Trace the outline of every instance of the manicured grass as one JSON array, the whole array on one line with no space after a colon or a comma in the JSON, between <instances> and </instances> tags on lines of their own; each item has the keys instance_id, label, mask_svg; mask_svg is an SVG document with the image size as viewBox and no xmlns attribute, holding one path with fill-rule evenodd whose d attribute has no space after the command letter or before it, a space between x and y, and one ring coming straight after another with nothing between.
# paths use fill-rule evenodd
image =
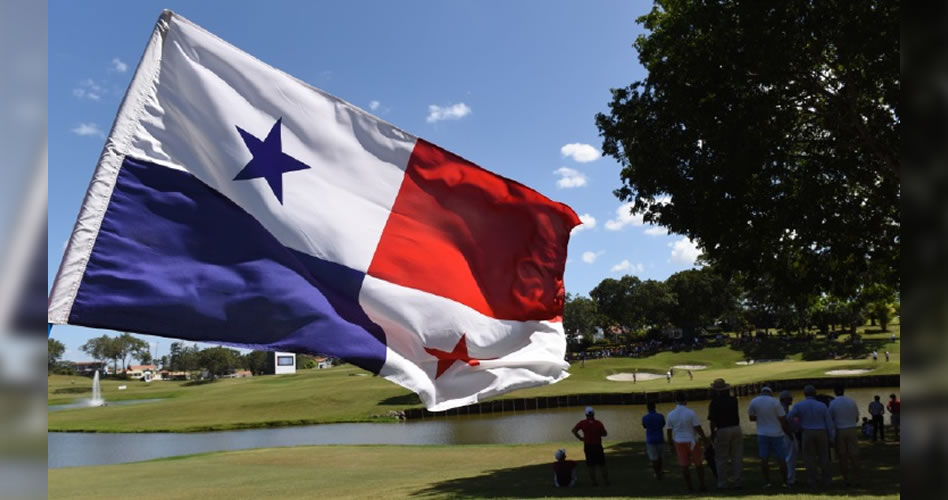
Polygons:
<instances>
[{"instance_id":1,"label":"manicured grass","mask_svg":"<svg viewBox=\"0 0 948 500\"><path fill-rule=\"evenodd\" d=\"M837 475L834 487L824 491L798 486L792 490L764 489L755 456L756 441L751 436L745 439L744 489L687 496L682 480L666 452L666 476L661 482L652 478L643 444L628 442L607 445L607 460L612 486L590 487L584 464L579 466L579 483L574 489L557 489L552 486L551 462L554 449L565 447L570 458L582 460L582 445L576 442L521 445L415 446L322 446L264 449L206 454L122 465L53 469L48 472L49 498L93 499L126 497L171 499L296 498L528 498L551 497L563 498L614 497L674 498L733 497L748 499L820 498L842 496L855 499L898 498L900 491L899 444L862 444L861 457L864 472L860 488L843 488ZM804 483L806 476L801 465L798 476ZM710 486L713 476L706 470Z\"/></svg>"},{"instance_id":2,"label":"manicured grass","mask_svg":"<svg viewBox=\"0 0 948 500\"><path fill-rule=\"evenodd\" d=\"M398 386L350 365L324 370L308 370L292 375L221 380L199 385L175 382L102 381L103 393L107 401L130 399L166 398L162 401L137 405L64 410L48 414L48 429L55 431L125 432L166 431L180 432L339 422L391 421L390 411L420 405L417 396ZM608 392L645 392L708 386L714 378L722 377L732 384L798 378L826 377L825 372L834 369L869 368L876 374L900 373L899 343L888 343L888 333L865 335L866 343L875 342L881 352L887 349L893 353L892 361L874 363L869 359L802 361L800 353L788 353L793 361L740 366L735 363L745 358L743 353L726 347L708 348L697 351L676 353L666 352L642 359L610 358L573 364L570 378L553 385L517 391L502 397L512 398ZM677 364L706 364L710 369L693 371L694 380L690 380L685 372L678 370L670 385L663 379L636 383L608 381L606 375L635 370L662 372ZM48 392L49 404L67 403L91 395L62 392L92 386L89 378L50 376ZM898 335L898 324L890 328ZM127 390L116 390L123 383Z\"/></svg>"}]
</instances>

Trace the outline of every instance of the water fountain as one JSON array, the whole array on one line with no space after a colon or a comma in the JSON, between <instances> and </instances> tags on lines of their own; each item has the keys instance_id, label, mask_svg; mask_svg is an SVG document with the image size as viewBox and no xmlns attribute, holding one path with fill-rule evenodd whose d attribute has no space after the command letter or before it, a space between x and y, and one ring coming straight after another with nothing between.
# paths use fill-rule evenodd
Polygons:
<instances>
[{"instance_id":1,"label":"water fountain","mask_svg":"<svg viewBox=\"0 0 948 500\"><path fill-rule=\"evenodd\" d=\"M92 396L90 400L88 400L88 406L94 407L99 406L105 406L105 401L101 394L101 389L99 372L97 369L94 374L93 380L92 391Z\"/></svg>"}]
</instances>

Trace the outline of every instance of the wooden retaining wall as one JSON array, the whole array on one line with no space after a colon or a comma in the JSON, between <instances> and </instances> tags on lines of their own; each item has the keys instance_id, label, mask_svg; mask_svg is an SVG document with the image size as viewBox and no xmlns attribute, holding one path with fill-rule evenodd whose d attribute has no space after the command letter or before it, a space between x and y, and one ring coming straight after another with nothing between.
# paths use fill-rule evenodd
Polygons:
<instances>
[{"instance_id":1,"label":"wooden retaining wall","mask_svg":"<svg viewBox=\"0 0 948 500\"><path fill-rule=\"evenodd\" d=\"M676 390L622 393L601 393L521 398L499 399L482 402L441 412L430 412L423 408L412 408L403 410L404 419L426 419L460 415L498 414L546 409L550 408L610 405L644 405L647 401L666 402L674 402ZM839 384L847 388L864 387L891 387L900 385L900 374L895 374L884 375L781 380L731 385L731 392L736 396L758 395L762 387L769 386L778 394L783 390L799 390L808 385L813 385L818 389L831 389ZM710 388L680 389L685 392L689 401L710 400L714 392Z\"/></svg>"}]
</instances>

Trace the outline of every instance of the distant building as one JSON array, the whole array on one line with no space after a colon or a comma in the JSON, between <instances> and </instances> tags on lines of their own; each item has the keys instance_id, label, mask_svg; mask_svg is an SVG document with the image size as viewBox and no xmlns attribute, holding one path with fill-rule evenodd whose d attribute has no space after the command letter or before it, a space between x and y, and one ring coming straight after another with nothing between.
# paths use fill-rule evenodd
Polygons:
<instances>
[{"instance_id":1,"label":"distant building","mask_svg":"<svg viewBox=\"0 0 948 500\"><path fill-rule=\"evenodd\" d=\"M296 356L294 353L282 352L272 352L268 354L267 365L265 373L270 374L296 374Z\"/></svg>"},{"instance_id":2,"label":"distant building","mask_svg":"<svg viewBox=\"0 0 948 500\"><path fill-rule=\"evenodd\" d=\"M316 368L321 369L332 368L332 360L327 357L318 357L313 360L316 362Z\"/></svg>"},{"instance_id":3,"label":"distant building","mask_svg":"<svg viewBox=\"0 0 948 500\"><path fill-rule=\"evenodd\" d=\"M99 361L93 361L89 362L71 362L71 363L78 375L93 376L95 371L99 371L101 375L110 374L110 371L107 362Z\"/></svg>"},{"instance_id":4,"label":"distant building","mask_svg":"<svg viewBox=\"0 0 948 500\"><path fill-rule=\"evenodd\" d=\"M149 382L154 379L159 379L161 378L156 365L129 365L125 372L126 378L141 380L147 382Z\"/></svg>"},{"instance_id":5,"label":"distant building","mask_svg":"<svg viewBox=\"0 0 948 500\"><path fill-rule=\"evenodd\" d=\"M188 372L184 371L175 371L163 370L159 372L157 379L164 380L189 380L190 376Z\"/></svg>"},{"instance_id":6,"label":"distant building","mask_svg":"<svg viewBox=\"0 0 948 500\"><path fill-rule=\"evenodd\" d=\"M230 374L224 375L220 378L241 378L252 377L252 372L249 370L237 370Z\"/></svg>"}]
</instances>

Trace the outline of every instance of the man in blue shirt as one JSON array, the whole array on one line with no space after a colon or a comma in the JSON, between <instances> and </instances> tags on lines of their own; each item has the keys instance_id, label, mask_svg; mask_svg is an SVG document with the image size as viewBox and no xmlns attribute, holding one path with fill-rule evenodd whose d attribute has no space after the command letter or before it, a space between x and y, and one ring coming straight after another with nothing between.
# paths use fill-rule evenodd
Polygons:
<instances>
[{"instance_id":1,"label":"man in blue shirt","mask_svg":"<svg viewBox=\"0 0 948 500\"><path fill-rule=\"evenodd\" d=\"M817 485L817 476L820 475L822 486L829 487L831 479L829 444L835 440L836 429L827 405L816 399L816 390L814 386L808 385L803 389L806 399L794 405L787 417L788 422L798 419L802 433L802 444L809 483L812 487Z\"/></svg>"},{"instance_id":2,"label":"man in blue shirt","mask_svg":"<svg viewBox=\"0 0 948 500\"><path fill-rule=\"evenodd\" d=\"M654 401L649 401L647 404L648 413L642 417L642 425L646 430L646 445L648 457L651 462L655 477L660 480L663 475L663 459L662 459L664 440L663 432L666 422L664 416L656 411L656 406Z\"/></svg>"}]
</instances>

